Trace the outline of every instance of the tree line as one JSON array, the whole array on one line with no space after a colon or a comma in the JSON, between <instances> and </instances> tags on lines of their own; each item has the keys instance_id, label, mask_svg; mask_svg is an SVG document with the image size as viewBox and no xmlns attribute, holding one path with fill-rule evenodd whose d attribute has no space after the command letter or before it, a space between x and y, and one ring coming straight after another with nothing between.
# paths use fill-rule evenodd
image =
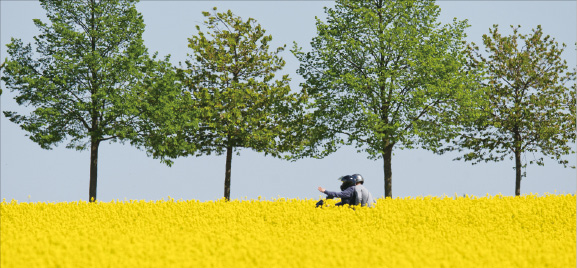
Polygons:
<instances>
[{"instance_id":1,"label":"tree line","mask_svg":"<svg viewBox=\"0 0 577 268\"><path fill-rule=\"evenodd\" d=\"M230 199L231 165L233 154L244 148L292 161L307 157L323 158L344 146L354 146L374 160L382 158L386 197L392 197L392 159L394 150L423 148L439 154L451 151L461 152L457 160L477 162L515 159L515 194L520 196L521 171L528 163L542 165L546 156L567 167L564 157L575 153L571 146L575 141L576 74L561 57L566 45L558 43L538 27L528 34L519 33L520 26L511 26L513 33L504 37L496 24L483 37L483 48L465 41L467 21L439 22L440 9L433 0L387 1L336 0L334 8L325 8L326 20L316 20L317 35L311 41L311 51L304 51L295 43L290 51L301 62L297 73L305 79L298 89L290 88L288 75L276 77L286 62L278 55L287 47L270 48L272 38L254 18L243 19L231 12L204 11L205 21L188 40L190 54L184 63L172 65L169 56L162 58L148 51L142 37L145 28L143 16L135 9L136 0L94 0L54 1L40 0L50 23L34 20L41 34L34 36L35 48L14 37L8 45L8 56L0 67L6 87L17 93L16 103L35 108L28 115L4 110L4 116L30 134L29 138L47 150L65 141L67 149L90 150L90 172L89 201L96 201L98 150L103 141L128 142L169 166L174 158L215 154L226 155L224 197ZM528 162L521 157L528 153L543 155Z\"/></svg>"}]
</instances>

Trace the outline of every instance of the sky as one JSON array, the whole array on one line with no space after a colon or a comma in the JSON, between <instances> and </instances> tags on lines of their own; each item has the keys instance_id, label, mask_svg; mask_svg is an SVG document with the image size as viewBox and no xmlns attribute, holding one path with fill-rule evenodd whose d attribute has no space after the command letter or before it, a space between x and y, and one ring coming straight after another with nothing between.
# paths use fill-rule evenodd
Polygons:
<instances>
[{"instance_id":1,"label":"sky","mask_svg":"<svg viewBox=\"0 0 577 268\"><path fill-rule=\"evenodd\" d=\"M280 55L288 62L280 74L290 74L292 88L297 91L303 79L296 73L299 63L289 50L294 41L306 51L310 49L309 41L316 35L315 16L324 19L324 6L335 6L333 1L149 1L138 2L137 8L143 15L146 28L143 38L150 52L158 52L161 57L170 54L173 63L184 62L191 51L187 46L188 40L196 31L194 27L203 23L202 11L209 11L215 6L221 11L230 10L244 18L253 17L273 38L271 48L287 44L287 50ZM159 200L168 198L204 201L221 199L224 192L225 155L178 158L170 168L128 144L106 142L101 144L99 154L97 198L102 201L121 200ZM384 193L383 160L369 160L366 153L358 153L354 147L343 147L338 151L322 159L303 159L293 162L277 159L245 149L239 151L240 155L234 155L232 161L231 199L317 198L324 196L316 188L321 186L330 190L339 190L339 176L358 173L365 177L365 185L375 197L382 197ZM22 202L68 202L88 199L90 152L65 149L65 143L46 151L28 138L26 132L0 114L0 199L15 200ZM458 154L437 155L421 149L407 150L395 149L392 161L392 193L394 197L485 195L514 195L515 179L514 160L474 164L453 160ZM440 21L447 24L455 18L468 21L471 26L467 30L467 41L482 44L482 35L488 33L493 24L499 24L501 33L510 34L509 25L521 25L520 33L526 34L538 25L542 25L544 33L552 36L557 42L568 44L563 55L571 69L576 65L577 1L437 1L441 9ZM47 22L44 11L36 1L2 1L0 3L0 59L6 59L6 45L12 37L20 38L27 44L39 33L32 20L37 18ZM577 185L576 169L566 168L552 160L546 160L544 166L529 166L525 169L527 176L521 182L521 194L575 193ZM18 106L14 99L16 92L10 92L2 82L1 110L25 113L32 108ZM575 166L576 155L565 157ZM526 161L541 155L526 155Z\"/></svg>"}]
</instances>

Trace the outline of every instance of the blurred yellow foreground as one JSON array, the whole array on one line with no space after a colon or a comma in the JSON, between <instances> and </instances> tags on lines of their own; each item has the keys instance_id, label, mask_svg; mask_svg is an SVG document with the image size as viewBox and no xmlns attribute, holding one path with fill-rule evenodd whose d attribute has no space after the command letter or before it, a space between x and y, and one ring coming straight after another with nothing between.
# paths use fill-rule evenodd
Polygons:
<instances>
[{"instance_id":1,"label":"blurred yellow foreground","mask_svg":"<svg viewBox=\"0 0 577 268\"><path fill-rule=\"evenodd\" d=\"M478 197L430 197L379 199L376 208L359 208L335 207L333 201L323 208L315 208L316 199L243 200L206 202L177 200L155 201L36 203L2 202L0 218L1 257L0 264L2 268L17 267L576 267L576 196L568 195L526 195L519 197L494 196Z\"/></svg>"}]
</instances>

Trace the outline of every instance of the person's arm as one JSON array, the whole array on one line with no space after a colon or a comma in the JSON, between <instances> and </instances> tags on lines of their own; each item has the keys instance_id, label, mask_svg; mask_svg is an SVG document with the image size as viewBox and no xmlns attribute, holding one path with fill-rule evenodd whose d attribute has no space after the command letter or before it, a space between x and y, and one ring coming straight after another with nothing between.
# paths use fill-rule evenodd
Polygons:
<instances>
[{"instance_id":1,"label":"person's arm","mask_svg":"<svg viewBox=\"0 0 577 268\"><path fill-rule=\"evenodd\" d=\"M323 193L327 192L325 191L327 190L321 187L318 187L318 190ZM327 196L326 199L333 199L333 197Z\"/></svg>"},{"instance_id":2,"label":"person's arm","mask_svg":"<svg viewBox=\"0 0 577 268\"><path fill-rule=\"evenodd\" d=\"M355 188L354 187L350 187L341 192L334 192L323 189L325 194L327 195L327 199L336 198L334 197L341 198L350 198L352 197L355 190Z\"/></svg>"}]
</instances>

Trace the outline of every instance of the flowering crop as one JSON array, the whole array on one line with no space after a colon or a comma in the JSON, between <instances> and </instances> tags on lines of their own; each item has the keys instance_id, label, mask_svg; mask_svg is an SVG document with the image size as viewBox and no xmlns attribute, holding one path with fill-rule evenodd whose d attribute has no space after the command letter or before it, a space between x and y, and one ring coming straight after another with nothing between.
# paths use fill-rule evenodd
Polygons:
<instances>
[{"instance_id":1,"label":"flowering crop","mask_svg":"<svg viewBox=\"0 0 577 268\"><path fill-rule=\"evenodd\" d=\"M243 200L202 202L191 200L101 202L37 203L1 202L1 254L0 264L3 268L16 267L356 267L574 267L576 263L576 199L574 195L558 195L507 197L498 195L482 197L430 197L379 199L376 208L358 208L334 207L334 201L329 200L329 206L314 208L316 200L308 199Z\"/></svg>"}]
</instances>

